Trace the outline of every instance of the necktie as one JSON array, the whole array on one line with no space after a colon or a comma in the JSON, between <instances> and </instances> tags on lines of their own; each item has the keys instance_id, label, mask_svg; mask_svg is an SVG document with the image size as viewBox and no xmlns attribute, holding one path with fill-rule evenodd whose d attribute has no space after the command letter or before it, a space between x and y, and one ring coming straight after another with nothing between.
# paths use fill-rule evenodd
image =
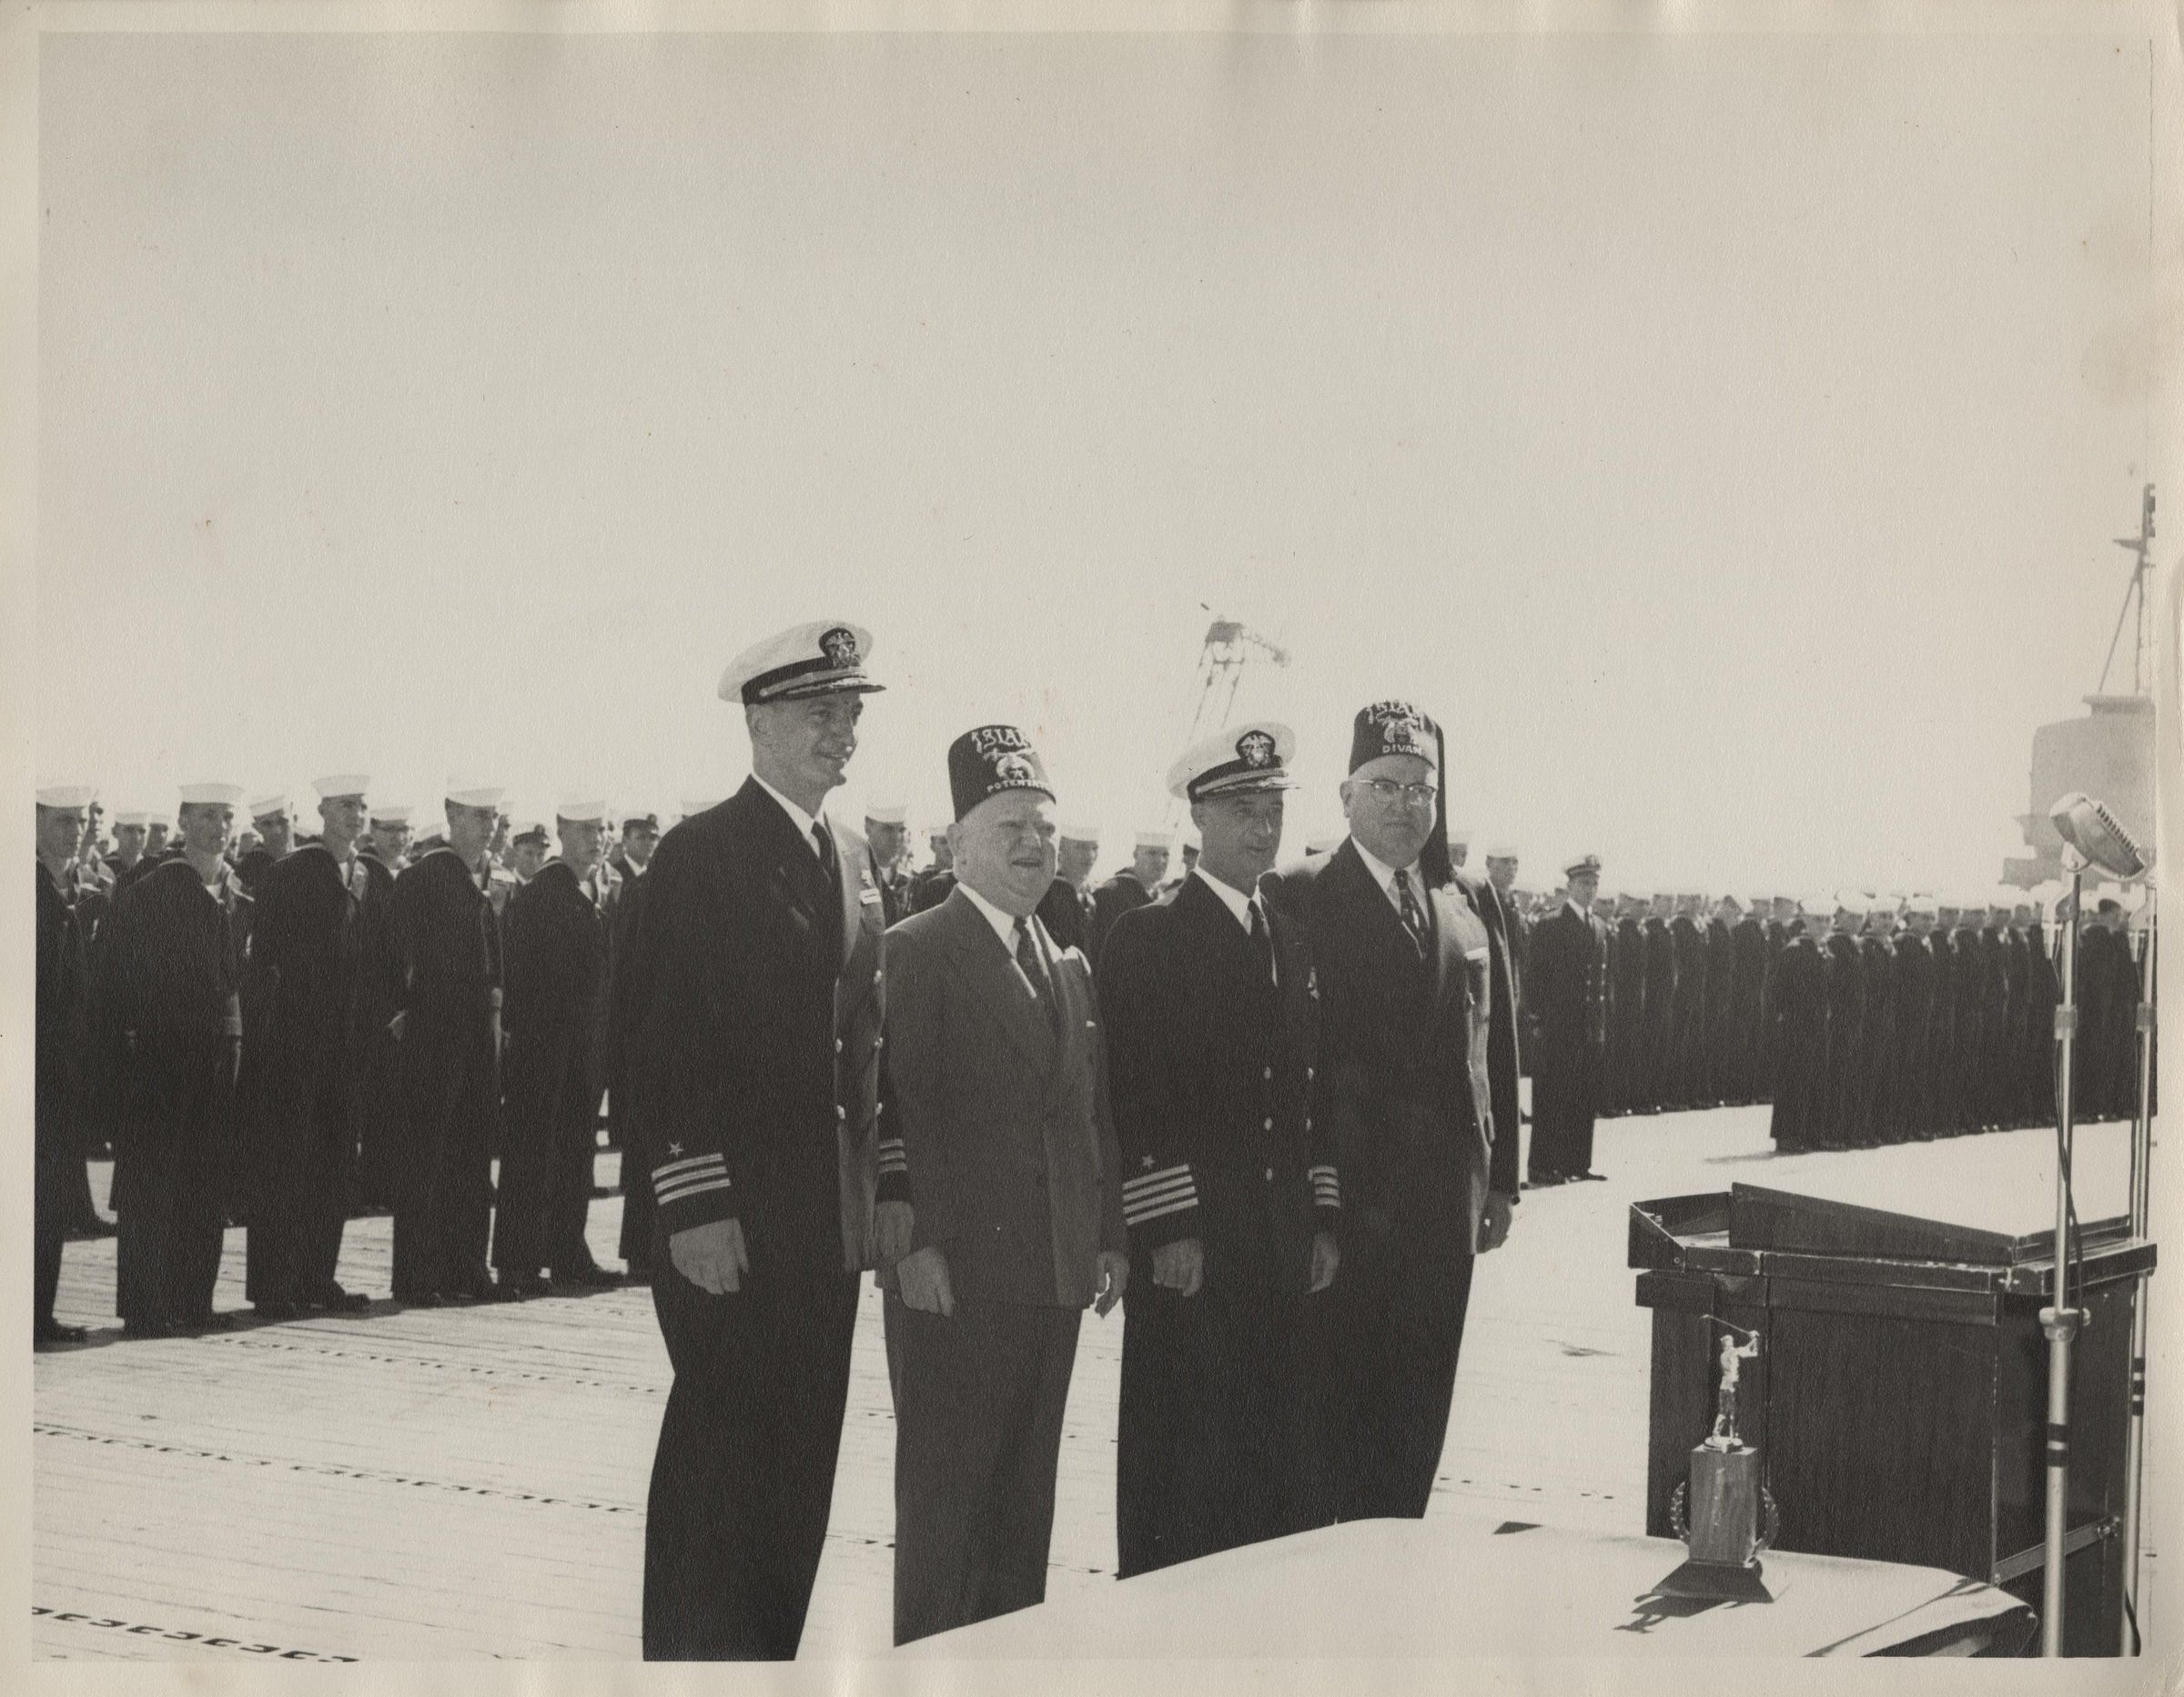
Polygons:
<instances>
[{"instance_id":1,"label":"necktie","mask_svg":"<svg viewBox=\"0 0 2184 1697\"><path fill-rule=\"evenodd\" d=\"M1014 929L1016 960L1032 989L1051 1025L1056 1025L1057 1014L1055 995L1037 947L1030 934L1028 922L1019 916Z\"/></svg>"},{"instance_id":2,"label":"necktie","mask_svg":"<svg viewBox=\"0 0 2184 1697\"><path fill-rule=\"evenodd\" d=\"M1262 978L1269 982L1274 979L1274 960L1271 941L1266 919L1259 902L1255 898L1249 905L1250 919L1250 938Z\"/></svg>"},{"instance_id":3,"label":"necktie","mask_svg":"<svg viewBox=\"0 0 2184 1697\"><path fill-rule=\"evenodd\" d=\"M813 826L813 837L820 864L827 874L830 883L839 882L838 864L831 837L823 825L815 821Z\"/></svg>"},{"instance_id":4,"label":"necktie","mask_svg":"<svg viewBox=\"0 0 2184 1697\"><path fill-rule=\"evenodd\" d=\"M1420 956L1423 958L1428 949L1428 934L1425 915L1406 871L1398 869L1393 875L1401 921Z\"/></svg>"}]
</instances>

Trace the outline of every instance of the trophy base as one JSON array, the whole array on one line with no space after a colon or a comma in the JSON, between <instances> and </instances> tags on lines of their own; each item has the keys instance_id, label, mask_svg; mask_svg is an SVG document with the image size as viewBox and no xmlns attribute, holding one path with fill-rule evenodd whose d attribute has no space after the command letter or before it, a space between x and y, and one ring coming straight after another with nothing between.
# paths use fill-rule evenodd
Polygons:
<instances>
[{"instance_id":1,"label":"trophy base","mask_svg":"<svg viewBox=\"0 0 2184 1697\"><path fill-rule=\"evenodd\" d=\"M1763 1564L1757 1561L1744 1566L1691 1561L1686 1561L1653 1587L1653 1595L1716 1602L1771 1603L1774 1599L1764 1583Z\"/></svg>"}]
</instances>

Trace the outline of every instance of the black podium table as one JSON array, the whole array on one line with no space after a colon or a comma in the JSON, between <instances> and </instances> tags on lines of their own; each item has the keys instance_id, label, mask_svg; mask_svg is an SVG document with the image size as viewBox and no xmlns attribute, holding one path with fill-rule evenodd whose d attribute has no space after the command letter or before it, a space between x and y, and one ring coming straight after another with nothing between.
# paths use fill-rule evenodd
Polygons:
<instances>
[{"instance_id":1,"label":"black podium table","mask_svg":"<svg viewBox=\"0 0 2184 1697\"><path fill-rule=\"evenodd\" d=\"M1739 1432L1759 1449L1780 1517L1774 1549L1942 1568L2038 1602L2043 1559L2047 1345L2037 1317L2054 1291L2053 1229L2027 1229L2022 1217L2039 1198L1997 1199L1967 1187L1967 1225L1911 1217L1857 1201L1735 1186L1730 1191L1638 1203L1632 1209L1629 1250L1640 1304L1653 1310L1647 1531L1671 1531L1671 1499L1714 1419L1722 1320L1759 1334L1762 1349L1739 1379ZM2133 1310L2156 1253L2113 1218L2084 1221L2073 1296L2092 1316L2073 1352L2065 1653L2114 1654L2123 1586L2122 1516Z\"/></svg>"},{"instance_id":2,"label":"black podium table","mask_svg":"<svg viewBox=\"0 0 2184 1697\"><path fill-rule=\"evenodd\" d=\"M1134 1577L1076 1588L1036 1607L924 1640L895 1653L914 1659L1073 1661L1107 1659L1200 1660L1782 1657L2018 1653L2034 1631L2033 1612L1997 1589L1936 1570L1811 1555L1766 1555L1762 1568L1773 1602L1704 1603L1659 1594L1653 1588L1683 1564L1684 1547L1673 1540L1597 1533L1487 1519L1437 1516L1425 1520L1366 1520L1324 1529Z\"/></svg>"}]
</instances>

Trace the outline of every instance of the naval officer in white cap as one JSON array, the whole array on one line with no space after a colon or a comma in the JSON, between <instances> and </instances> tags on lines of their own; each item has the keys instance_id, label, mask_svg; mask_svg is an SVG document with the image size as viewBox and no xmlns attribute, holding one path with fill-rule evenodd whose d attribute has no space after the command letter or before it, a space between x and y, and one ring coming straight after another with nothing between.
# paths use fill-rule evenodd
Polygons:
<instances>
[{"instance_id":1,"label":"naval officer in white cap","mask_svg":"<svg viewBox=\"0 0 2184 1697\"><path fill-rule=\"evenodd\" d=\"M642 1646L648 1660L778 1660L795 1656L824 1541L846 1397L860 1269L899 1257L909 1238L906 1206L875 1207L885 913L863 840L824 810L856 750L864 698L882 687L866 671L871 634L845 620L798 625L744 650L724 671L718 694L739 710L750 740L752 775L729 801L688 816L662 839L647 872L616 1023L624 1028L631 1167L649 1167L656 1211L652 1271L654 1304L675 1374L653 1460L646 1530Z\"/></svg>"}]
</instances>

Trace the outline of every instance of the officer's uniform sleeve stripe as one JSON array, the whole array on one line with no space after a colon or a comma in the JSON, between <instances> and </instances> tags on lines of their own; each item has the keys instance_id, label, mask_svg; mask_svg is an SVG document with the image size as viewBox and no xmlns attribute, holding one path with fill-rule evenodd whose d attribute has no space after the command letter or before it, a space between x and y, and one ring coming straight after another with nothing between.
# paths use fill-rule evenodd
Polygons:
<instances>
[{"instance_id":1,"label":"officer's uniform sleeve stripe","mask_svg":"<svg viewBox=\"0 0 2184 1697\"><path fill-rule=\"evenodd\" d=\"M1123 1187L1126 1198L1153 1188L1164 1187L1169 1183L1178 1179L1188 1182L1190 1177L1190 1167L1186 1163L1136 1176L1126 1180Z\"/></svg>"},{"instance_id":2,"label":"officer's uniform sleeve stripe","mask_svg":"<svg viewBox=\"0 0 2184 1697\"><path fill-rule=\"evenodd\" d=\"M1126 1207L1126 1223L1130 1226L1138 1226L1166 1216L1188 1210L1198 1206L1195 1195L1133 1213Z\"/></svg>"},{"instance_id":3,"label":"officer's uniform sleeve stripe","mask_svg":"<svg viewBox=\"0 0 2184 1697\"><path fill-rule=\"evenodd\" d=\"M709 1192L730 1188L730 1180L724 1177L687 1183L672 1189L661 1189L657 1200L662 1206Z\"/></svg>"},{"instance_id":4,"label":"officer's uniform sleeve stripe","mask_svg":"<svg viewBox=\"0 0 2184 1697\"><path fill-rule=\"evenodd\" d=\"M1329 1164L1310 1167L1308 1174L1312 1187L1314 1202L1317 1207L1338 1208L1341 1206L1338 1169Z\"/></svg>"},{"instance_id":5,"label":"officer's uniform sleeve stripe","mask_svg":"<svg viewBox=\"0 0 2184 1697\"><path fill-rule=\"evenodd\" d=\"M654 1167L652 1171L655 1183L670 1177L677 1173L706 1167L712 1167L724 1170L724 1158L715 1154L673 1161Z\"/></svg>"},{"instance_id":6,"label":"officer's uniform sleeve stripe","mask_svg":"<svg viewBox=\"0 0 2184 1697\"><path fill-rule=\"evenodd\" d=\"M1168 1214L1197 1207L1198 1202L1194 1185L1187 1175L1183 1178L1156 1190L1144 1191L1133 1197L1126 1196L1124 1205L1126 1226L1135 1227Z\"/></svg>"},{"instance_id":7,"label":"officer's uniform sleeve stripe","mask_svg":"<svg viewBox=\"0 0 2184 1697\"><path fill-rule=\"evenodd\" d=\"M1195 1196L1195 1185L1188 1175L1163 1185L1125 1193L1125 1207L1147 1206L1156 1202L1172 1199L1178 1196Z\"/></svg>"},{"instance_id":8,"label":"officer's uniform sleeve stripe","mask_svg":"<svg viewBox=\"0 0 2184 1697\"><path fill-rule=\"evenodd\" d=\"M905 1147L901 1138L888 1138L880 1141L877 1152L879 1172L884 1173L906 1173L908 1165Z\"/></svg>"}]
</instances>

